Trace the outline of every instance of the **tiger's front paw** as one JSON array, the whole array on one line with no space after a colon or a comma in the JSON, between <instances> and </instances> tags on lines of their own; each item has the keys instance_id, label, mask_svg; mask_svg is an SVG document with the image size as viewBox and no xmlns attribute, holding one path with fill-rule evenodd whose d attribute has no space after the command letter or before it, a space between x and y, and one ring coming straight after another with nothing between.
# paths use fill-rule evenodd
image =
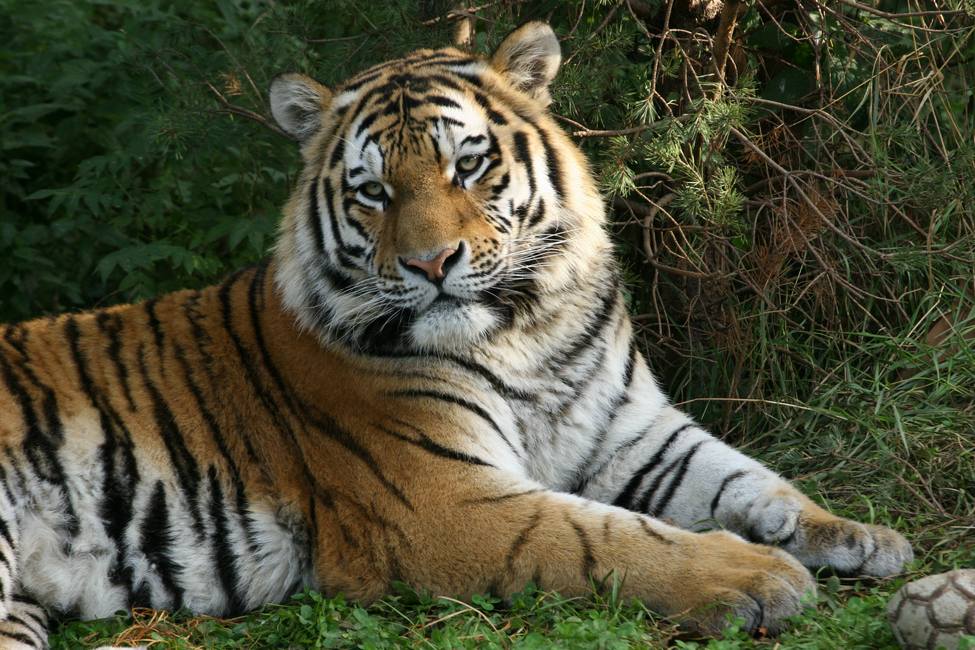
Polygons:
<instances>
[{"instance_id":1,"label":"tiger's front paw","mask_svg":"<svg viewBox=\"0 0 975 650\"><path fill-rule=\"evenodd\" d=\"M727 624L729 614L743 619L745 629L753 633L760 630L769 634L777 634L785 628L789 618L800 614L804 608L815 603L816 585L810 573L793 557L779 549L751 544L734 535L720 531L701 535L696 553L682 580L682 595L685 600L684 611L678 615L684 625L709 635L718 635Z\"/></svg>"},{"instance_id":2,"label":"tiger's front paw","mask_svg":"<svg viewBox=\"0 0 975 650\"><path fill-rule=\"evenodd\" d=\"M913 558L913 551L905 538L894 530L881 526L864 524L832 515L802 495L784 494L773 494L761 498L754 503L749 513L746 535L751 541L782 547L809 568L829 568L843 574L881 577L900 573Z\"/></svg>"}]
</instances>

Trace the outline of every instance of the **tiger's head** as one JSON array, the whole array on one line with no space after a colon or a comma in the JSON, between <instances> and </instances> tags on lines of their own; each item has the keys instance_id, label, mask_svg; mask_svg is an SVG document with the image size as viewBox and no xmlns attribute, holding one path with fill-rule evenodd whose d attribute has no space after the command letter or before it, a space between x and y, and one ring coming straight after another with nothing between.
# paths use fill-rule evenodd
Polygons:
<instances>
[{"instance_id":1,"label":"tiger's head","mask_svg":"<svg viewBox=\"0 0 975 650\"><path fill-rule=\"evenodd\" d=\"M549 25L529 22L508 36L490 58L476 57L455 49L422 50L366 70L333 90L299 73L282 75L273 81L270 92L271 112L282 129L300 143L305 168L287 206L276 250L276 280L287 308L296 313L301 324L324 337L359 349L382 348L455 351L486 341L497 332L532 324L547 309L557 308L558 295L593 277L594 269L612 255L603 227L603 206L584 157L547 114L548 87L561 61L559 43Z\"/></svg>"}]
</instances>

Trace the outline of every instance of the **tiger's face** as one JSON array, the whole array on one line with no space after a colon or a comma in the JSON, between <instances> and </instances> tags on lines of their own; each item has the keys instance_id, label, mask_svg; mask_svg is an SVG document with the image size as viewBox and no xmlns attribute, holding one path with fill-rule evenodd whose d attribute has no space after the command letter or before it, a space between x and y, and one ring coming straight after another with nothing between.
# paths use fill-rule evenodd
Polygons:
<instances>
[{"instance_id":1,"label":"tiger's face","mask_svg":"<svg viewBox=\"0 0 975 650\"><path fill-rule=\"evenodd\" d=\"M402 347L429 350L458 350L484 339L529 315L533 306L547 294L563 289L585 265L580 247L600 249L602 208L582 156L547 116L548 86L561 61L558 42L548 25L531 22L510 35L488 61L451 49L418 51L402 59L368 69L333 91L306 77L292 74L277 78L271 88L272 111L281 128L301 143L305 166L301 182L288 205L277 250L278 282L287 303L307 326L359 347Z\"/></svg>"}]
</instances>

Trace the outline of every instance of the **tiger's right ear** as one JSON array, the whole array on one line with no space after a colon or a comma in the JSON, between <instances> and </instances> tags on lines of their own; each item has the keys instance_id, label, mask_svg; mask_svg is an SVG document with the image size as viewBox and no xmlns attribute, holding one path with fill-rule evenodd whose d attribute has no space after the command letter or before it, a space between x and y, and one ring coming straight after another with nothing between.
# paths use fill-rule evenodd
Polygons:
<instances>
[{"instance_id":1,"label":"tiger's right ear","mask_svg":"<svg viewBox=\"0 0 975 650\"><path fill-rule=\"evenodd\" d=\"M309 77L296 73L288 73L277 76L272 82L269 90L271 111L275 120L284 132L301 144L306 142L322 127L322 115L331 100L332 94L328 88Z\"/></svg>"},{"instance_id":2,"label":"tiger's right ear","mask_svg":"<svg viewBox=\"0 0 975 650\"><path fill-rule=\"evenodd\" d=\"M547 23L536 21L526 23L512 32L505 38L491 57L490 64L494 69L505 77L513 86L532 97L545 107L552 101L547 87L555 76L561 63L561 51L559 42L552 28Z\"/></svg>"}]
</instances>

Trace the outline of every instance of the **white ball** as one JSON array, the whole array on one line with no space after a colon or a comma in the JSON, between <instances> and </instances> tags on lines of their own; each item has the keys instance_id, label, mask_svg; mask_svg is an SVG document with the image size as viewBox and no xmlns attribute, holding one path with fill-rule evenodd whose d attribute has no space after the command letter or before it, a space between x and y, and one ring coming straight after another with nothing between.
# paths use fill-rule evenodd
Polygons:
<instances>
[{"instance_id":1,"label":"white ball","mask_svg":"<svg viewBox=\"0 0 975 650\"><path fill-rule=\"evenodd\" d=\"M975 635L975 569L961 569L918 579L905 585L896 593L888 604L887 615L897 640L905 650L956 650L960 645L960 638L965 635Z\"/></svg>"}]
</instances>

